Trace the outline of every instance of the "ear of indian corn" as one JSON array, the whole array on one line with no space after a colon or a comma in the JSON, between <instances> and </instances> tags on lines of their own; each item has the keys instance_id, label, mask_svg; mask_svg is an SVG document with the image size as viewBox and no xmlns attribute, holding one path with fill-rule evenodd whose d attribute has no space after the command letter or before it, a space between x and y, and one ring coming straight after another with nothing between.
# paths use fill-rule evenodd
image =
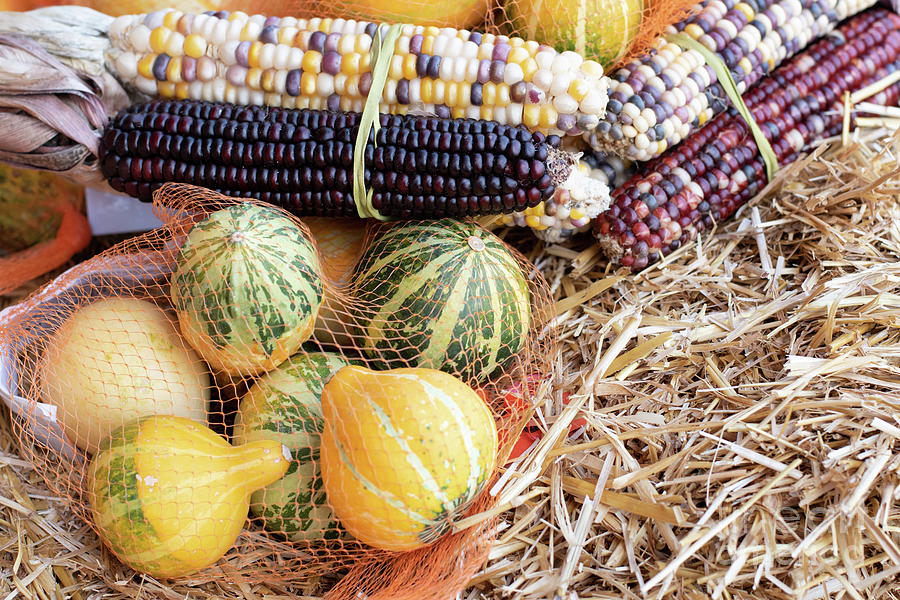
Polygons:
<instances>
[{"instance_id":1,"label":"ear of indian corn","mask_svg":"<svg viewBox=\"0 0 900 600\"><path fill-rule=\"evenodd\" d=\"M713 70L695 49L686 49L661 37L653 50L647 57L630 62L611 76L606 116L595 130L585 136L596 149L616 153L636 161L650 160L681 141L731 105ZM811 41L833 30L841 21L874 5L877 0L706 0L698 12L669 28L668 33L680 32L700 42L724 62L742 94L783 61L805 48Z\"/></svg>"},{"instance_id":2,"label":"ear of indian corn","mask_svg":"<svg viewBox=\"0 0 900 600\"><path fill-rule=\"evenodd\" d=\"M608 255L635 271L641 270L733 214L767 184L766 169L746 122L731 108L675 148L645 165L624 185L613 191L611 207L594 221L594 234ZM787 63L745 94L745 101L782 166L796 159L811 141L838 133L842 127L842 96L900 70L900 16L884 9L875 9L853 18L833 33ZM892 105L900 99L900 84L894 84L870 99L872 103Z\"/></svg>"},{"instance_id":3,"label":"ear of indian corn","mask_svg":"<svg viewBox=\"0 0 900 600\"><path fill-rule=\"evenodd\" d=\"M112 48L107 58L108 66L123 82L151 96L295 108L309 108L360 112L371 87L372 46L377 24L360 21L325 18L304 19L270 17L223 11L194 14L168 9L146 14L118 17L108 29ZM443 117L486 119L558 135L579 135L596 127L605 113L608 81L600 64L570 51L560 52L534 41L456 29L403 25L394 49L380 107L382 113L423 112Z\"/></svg>"},{"instance_id":4,"label":"ear of indian corn","mask_svg":"<svg viewBox=\"0 0 900 600\"><path fill-rule=\"evenodd\" d=\"M353 195L354 146L360 113L296 110L193 101L159 101L130 107L116 116L104 132L99 149L100 169L113 188L149 202L153 192L167 182L187 183L206 187L234 197L251 197L279 205L300 215L351 216L358 214ZM404 218L432 218L500 213L526 209L552 197L560 184L568 184L572 169L572 156L557 149L559 137L490 121L382 114L377 134L371 131L365 153L365 184L371 192L371 205L383 215ZM599 182L591 182L589 191L608 207L608 189Z\"/></svg>"}]
</instances>

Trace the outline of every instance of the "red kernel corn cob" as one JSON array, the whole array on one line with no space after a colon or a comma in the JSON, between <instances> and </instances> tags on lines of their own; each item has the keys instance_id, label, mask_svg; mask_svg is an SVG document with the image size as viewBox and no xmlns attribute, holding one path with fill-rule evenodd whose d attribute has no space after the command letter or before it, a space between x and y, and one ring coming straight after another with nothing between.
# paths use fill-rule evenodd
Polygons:
<instances>
[{"instance_id":1,"label":"red kernel corn cob","mask_svg":"<svg viewBox=\"0 0 900 600\"><path fill-rule=\"evenodd\" d=\"M746 122L731 108L676 147L647 164L624 185L613 191L611 207L594 222L594 235L610 257L637 272L729 217L768 183L764 163ZM772 147L780 166L793 162L808 143L839 132L842 124L841 99L844 92L857 90L900 69L900 15L877 8L848 21L833 34L810 47L746 93L743 99ZM872 103L895 104L900 96L900 84L895 84L870 99Z\"/></svg>"}]
</instances>

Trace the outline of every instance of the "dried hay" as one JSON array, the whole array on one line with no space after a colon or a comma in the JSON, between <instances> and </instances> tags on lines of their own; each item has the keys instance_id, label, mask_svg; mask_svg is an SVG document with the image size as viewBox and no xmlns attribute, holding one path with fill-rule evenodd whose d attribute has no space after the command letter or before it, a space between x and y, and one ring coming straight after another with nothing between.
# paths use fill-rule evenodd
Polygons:
<instances>
[{"instance_id":1,"label":"dried hay","mask_svg":"<svg viewBox=\"0 0 900 600\"><path fill-rule=\"evenodd\" d=\"M900 598L900 513L895 506L900 493L900 179L900 136L869 128L852 133L782 171L766 192L729 222L636 277L611 272L588 240L534 249L531 256L555 288L561 343L552 376L533 415L545 437L507 470L495 489L503 516L499 537L484 568L462 599L625 598ZM89 532L48 495L27 464L17 458L5 412L0 418L0 600L103 597L182 598L188 597L295 598L317 590L179 585L172 587L135 575L112 561ZM506 232L523 249L534 243L517 232ZM569 433L576 415L587 423ZM866 123L881 126L895 115Z\"/></svg>"}]
</instances>

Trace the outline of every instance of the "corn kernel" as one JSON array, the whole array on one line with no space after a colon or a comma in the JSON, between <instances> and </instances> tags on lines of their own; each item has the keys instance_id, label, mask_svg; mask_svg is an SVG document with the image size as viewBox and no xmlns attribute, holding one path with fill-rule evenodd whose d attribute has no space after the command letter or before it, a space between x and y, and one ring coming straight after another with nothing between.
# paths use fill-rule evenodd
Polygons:
<instances>
[{"instance_id":1,"label":"corn kernel","mask_svg":"<svg viewBox=\"0 0 900 600\"><path fill-rule=\"evenodd\" d=\"M463 108L469 107L471 104L471 85L467 82L461 82L456 84L458 87L458 99L457 106Z\"/></svg>"},{"instance_id":2,"label":"corn kernel","mask_svg":"<svg viewBox=\"0 0 900 600\"><path fill-rule=\"evenodd\" d=\"M229 14L228 19L230 21L240 20L243 21L247 20L250 16L248 14L242 11L234 11Z\"/></svg>"},{"instance_id":3,"label":"corn kernel","mask_svg":"<svg viewBox=\"0 0 900 600\"><path fill-rule=\"evenodd\" d=\"M508 54L507 63L516 63L521 64L530 58L528 51L524 47L518 46L520 47L513 47Z\"/></svg>"},{"instance_id":4,"label":"corn kernel","mask_svg":"<svg viewBox=\"0 0 900 600\"><path fill-rule=\"evenodd\" d=\"M510 94L510 86L504 83L505 84L497 84L497 92L496 105L504 107L509 105L511 101Z\"/></svg>"},{"instance_id":5,"label":"corn kernel","mask_svg":"<svg viewBox=\"0 0 900 600\"><path fill-rule=\"evenodd\" d=\"M482 88L482 105L492 106L496 106L497 96L497 86L492 82L486 82Z\"/></svg>"},{"instance_id":6,"label":"corn kernel","mask_svg":"<svg viewBox=\"0 0 900 600\"><path fill-rule=\"evenodd\" d=\"M185 55L194 58L199 58L205 54L208 46L206 40L198 34L191 34L185 37L183 45L183 51Z\"/></svg>"},{"instance_id":7,"label":"corn kernel","mask_svg":"<svg viewBox=\"0 0 900 600\"><path fill-rule=\"evenodd\" d=\"M190 98L190 84L182 81L175 85L175 97L180 100L184 100Z\"/></svg>"},{"instance_id":8,"label":"corn kernel","mask_svg":"<svg viewBox=\"0 0 900 600\"><path fill-rule=\"evenodd\" d=\"M517 48L521 48L525 45L525 40L520 37L514 37L509 39L508 43L513 49Z\"/></svg>"},{"instance_id":9,"label":"corn kernel","mask_svg":"<svg viewBox=\"0 0 900 600\"><path fill-rule=\"evenodd\" d=\"M570 96L580 103L587 95L590 91L591 87L584 79L574 79L567 90Z\"/></svg>"},{"instance_id":10,"label":"corn kernel","mask_svg":"<svg viewBox=\"0 0 900 600\"><path fill-rule=\"evenodd\" d=\"M466 117L466 109L461 107L451 108L451 118L457 119L461 119Z\"/></svg>"},{"instance_id":11,"label":"corn kernel","mask_svg":"<svg viewBox=\"0 0 900 600\"><path fill-rule=\"evenodd\" d=\"M268 69L262 72L260 80L260 87L266 92L276 92L275 79L276 71L272 69Z\"/></svg>"},{"instance_id":12,"label":"corn kernel","mask_svg":"<svg viewBox=\"0 0 900 600\"><path fill-rule=\"evenodd\" d=\"M543 227L540 222L540 218L534 215L527 215L525 219L528 226L533 229L538 230L542 229Z\"/></svg>"},{"instance_id":13,"label":"corn kernel","mask_svg":"<svg viewBox=\"0 0 900 600\"><path fill-rule=\"evenodd\" d=\"M175 97L175 84L171 82L166 82L160 81L157 86L158 94L163 98L167 99L171 99Z\"/></svg>"},{"instance_id":14,"label":"corn kernel","mask_svg":"<svg viewBox=\"0 0 900 600\"><path fill-rule=\"evenodd\" d=\"M535 74L539 68L537 63L535 59L529 56L521 65L523 73L523 80L527 82L531 82Z\"/></svg>"},{"instance_id":15,"label":"corn kernel","mask_svg":"<svg viewBox=\"0 0 900 600\"><path fill-rule=\"evenodd\" d=\"M170 59L166 68L166 81L177 83L182 82L181 71L182 62L180 57L176 56Z\"/></svg>"},{"instance_id":16,"label":"corn kernel","mask_svg":"<svg viewBox=\"0 0 900 600\"><path fill-rule=\"evenodd\" d=\"M354 51L358 53L363 54L368 54L371 48L372 38L365 34L361 34L356 36Z\"/></svg>"},{"instance_id":17,"label":"corn kernel","mask_svg":"<svg viewBox=\"0 0 900 600\"><path fill-rule=\"evenodd\" d=\"M153 54L147 54L138 61L137 70L139 75L147 79L154 79L153 72L153 66L156 56Z\"/></svg>"},{"instance_id":18,"label":"corn kernel","mask_svg":"<svg viewBox=\"0 0 900 600\"><path fill-rule=\"evenodd\" d=\"M247 70L247 73L245 81L247 86L253 89L260 89L260 82L262 74L262 70L257 67L252 67Z\"/></svg>"},{"instance_id":19,"label":"corn kernel","mask_svg":"<svg viewBox=\"0 0 900 600\"><path fill-rule=\"evenodd\" d=\"M248 51L248 63L250 67L259 67L260 65L259 59L263 44L257 41L251 44Z\"/></svg>"},{"instance_id":20,"label":"corn kernel","mask_svg":"<svg viewBox=\"0 0 900 600\"><path fill-rule=\"evenodd\" d=\"M309 72L305 72L301 75L300 90L302 95L305 96L312 97L315 95L317 78L316 74Z\"/></svg>"},{"instance_id":21,"label":"corn kernel","mask_svg":"<svg viewBox=\"0 0 900 600\"><path fill-rule=\"evenodd\" d=\"M553 126L556 124L558 117L557 111L549 104L540 105L539 127L548 128Z\"/></svg>"},{"instance_id":22,"label":"corn kernel","mask_svg":"<svg viewBox=\"0 0 900 600\"><path fill-rule=\"evenodd\" d=\"M539 217L540 217L544 216L545 212L544 208L544 203L542 202L534 207L533 208L533 214Z\"/></svg>"},{"instance_id":23,"label":"corn kernel","mask_svg":"<svg viewBox=\"0 0 900 600\"><path fill-rule=\"evenodd\" d=\"M435 37L440 34L440 29L435 26L427 26L424 31L423 35L427 37Z\"/></svg>"},{"instance_id":24,"label":"corn kernel","mask_svg":"<svg viewBox=\"0 0 900 600\"><path fill-rule=\"evenodd\" d=\"M360 63L361 55L357 53L353 53L344 56L341 62L341 71L347 75L352 75L360 72Z\"/></svg>"},{"instance_id":25,"label":"corn kernel","mask_svg":"<svg viewBox=\"0 0 900 600\"><path fill-rule=\"evenodd\" d=\"M423 38L421 53L428 55L432 55L433 53L434 38L430 36L427 36Z\"/></svg>"},{"instance_id":26,"label":"corn kernel","mask_svg":"<svg viewBox=\"0 0 900 600\"><path fill-rule=\"evenodd\" d=\"M164 27L158 27L153 29L150 35L150 41L151 49L156 53L161 53L165 52L167 41L172 31Z\"/></svg>"},{"instance_id":27,"label":"corn kernel","mask_svg":"<svg viewBox=\"0 0 900 600\"><path fill-rule=\"evenodd\" d=\"M579 220L585 217L583 210L576 208L572 208L568 217L572 220Z\"/></svg>"},{"instance_id":28,"label":"corn kernel","mask_svg":"<svg viewBox=\"0 0 900 600\"><path fill-rule=\"evenodd\" d=\"M422 78L420 86L420 91L421 101L424 103L429 104L433 103L433 80L429 78Z\"/></svg>"},{"instance_id":29,"label":"corn kernel","mask_svg":"<svg viewBox=\"0 0 900 600\"><path fill-rule=\"evenodd\" d=\"M595 61L591 60L585 60L581 65L581 70L589 76L594 77L599 77L603 75L603 68L601 64Z\"/></svg>"},{"instance_id":30,"label":"corn kernel","mask_svg":"<svg viewBox=\"0 0 900 600\"><path fill-rule=\"evenodd\" d=\"M333 18L322 18L319 24L318 30L327 33L331 31L333 23Z\"/></svg>"},{"instance_id":31,"label":"corn kernel","mask_svg":"<svg viewBox=\"0 0 900 600\"><path fill-rule=\"evenodd\" d=\"M493 120L494 115L494 111L492 106L481 106L480 109L480 118L483 120Z\"/></svg>"},{"instance_id":32,"label":"corn kernel","mask_svg":"<svg viewBox=\"0 0 900 600\"><path fill-rule=\"evenodd\" d=\"M361 73L367 72L371 72L371 60L372 56L371 53L366 53L361 56L359 68Z\"/></svg>"},{"instance_id":33,"label":"corn kernel","mask_svg":"<svg viewBox=\"0 0 900 600\"><path fill-rule=\"evenodd\" d=\"M310 50L304 53L301 69L306 73L317 73L321 70L322 54L317 51ZM251 61L251 66L253 66L253 62Z\"/></svg>"},{"instance_id":34,"label":"corn kernel","mask_svg":"<svg viewBox=\"0 0 900 600\"><path fill-rule=\"evenodd\" d=\"M403 59L403 64L402 73L403 77L409 80L417 79L418 75L416 68L416 55L408 54Z\"/></svg>"},{"instance_id":35,"label":"corn kernel","mask_svg":"<svg viewBox=\"0 0 900 600\"><path fill-rule=\"evenodd\" d=\"M162 25L167 28L173 30L173 31L177 29L178 22L184 14L183 12L177 10L173 10L168 12L164 15Z\"/></svg>"},{"instance_id":36,"label":"corn kernel","mask_svg":"<svg viewBox=\"0 0 900 600\"><path fill-rule=\"evenodd\" d=\"M523 113L522 120L523 124L532 129L538 127L540 120L540 105L534 104L525 104L523 107Z\"/></svg>"},{"instance_id":37,"label":"corn kernel","mask_svg":"<svg viewBox=\"0 0 900 600\"><path fill-rule=\"evenodd\" d=\"M705 33L701 27L695 23L691 23L684 27L684 33L696 40L700 37Z\"/></svg>"},{"instance_id":38,"label":"corn kernel","mask_svg":"<svg viewBox=\"0 0 900 600\"><path fill-rule=\"evenodd\" d=\"M439 79L434 81L433 86L433 104L444 104L447 83Z\"/></svg>"},{"instance_id":39,"label":"corn kernel","mask_svg":"<svg viewBox=\"0 0 900 600\"><path fill-rule=\"evenodd\" d=\"M448 82L445 87L445 93L444 104L451 108L457 106L459 101L459 93L458 84L455 82Z\"/></svg>"},{"instance_id":40,"label":"corn kernel","mask_svg":"<svg viewBox=\"0 0 900 600\"><path fill-rule=\"evenodd\" d=\"M391 60L388 74L388 78L392 80L397 81L403 78L403 57L395 54L391 58Z\"/></svg>"}]
</instances>

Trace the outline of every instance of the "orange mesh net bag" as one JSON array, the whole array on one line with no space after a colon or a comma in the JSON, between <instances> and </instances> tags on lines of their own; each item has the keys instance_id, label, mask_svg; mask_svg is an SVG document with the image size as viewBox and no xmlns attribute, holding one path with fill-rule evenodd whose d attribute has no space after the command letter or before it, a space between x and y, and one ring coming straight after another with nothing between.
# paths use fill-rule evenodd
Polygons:
<instances>
[{"instance_id":1,"label":"orange mesh net bag","mask_svg":"<svg viewBox=\"0 0 900 600\"><path fill-rule=\"evenodd\" d=\"M167 184L153 198L165 226L121 244L73 268L0 316L0 389L11 401L21 448L50 485L97 532L109 550L133 569L160 579L302 582L304 590L330 598L447 599L463 587L486 557L494 531L490 489L530 411L537 381L547 372L554 342L548 286L534 265L475 221L374 222L309 219L309 224L269 204L235 199L194 186Z\"/></svg>"}]
</instances>

